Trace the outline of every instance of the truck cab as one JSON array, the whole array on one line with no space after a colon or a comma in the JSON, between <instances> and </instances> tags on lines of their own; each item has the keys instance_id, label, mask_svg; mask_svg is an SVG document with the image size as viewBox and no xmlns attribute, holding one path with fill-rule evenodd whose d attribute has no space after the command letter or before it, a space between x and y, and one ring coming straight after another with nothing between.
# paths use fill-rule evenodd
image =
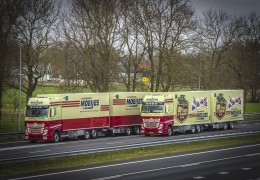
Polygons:
<instances>
[{"instance_id":1,"label":"truck cab","mask_svg":"<svg viewBox=\"0 0 260 180\"><path fill-rule=\"evenodd\" d=\"M173 134L173 128L174 124L173 117L174 119L173 102L173 95L168 93L164 94L162 94L146 95L143 100L141 108L141 116L143 124L143 130L145 135L147 136L155 134L160 134L167 135L169 136Z\"/></svg>"},{"instance_id":2,"label":"truck cab","mask_svg":"<svg viewBox=\"0 0 260 180\"><path fill-rule=\"evenodd\" d=\"M35 98L30 98L27 104L26 110L25 125L25 139L31 141L29 142L44 141L54 141L56 142L60 140L60 134L61 120L60 122L61 115L60 98L58 97L33 97Z\"/></svg>"}]
</instances>

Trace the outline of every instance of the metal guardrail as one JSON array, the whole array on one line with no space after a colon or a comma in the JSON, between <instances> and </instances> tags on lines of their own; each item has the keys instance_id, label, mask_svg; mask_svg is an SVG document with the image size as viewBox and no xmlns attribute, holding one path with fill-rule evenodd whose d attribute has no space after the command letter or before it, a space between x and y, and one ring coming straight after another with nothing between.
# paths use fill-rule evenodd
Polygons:
<instances>
[{"instance_id":1,"label":"metal guardrail","mask_svg":"<svg viewBox=\"0 0 260 180\"><path fill-rule=\"evenodd\" d=\"M0 133L0 137L2 135L21 135L25 133L23 132L2 132L4 133ZM260 113L254 113L250 114L244 114L244 117L249 117L260 116Z\"/></svg>"},{"instance_id":2,"label":"metal guardrail","mask_svg":"<svg viewBox=\"0 0 260 180\"><path fill-rule=\"evenodd\" d=\"M244 114L244 117L249 117L260 116L260 113L254 113L250 114Z\"/></svg>"},{"instance_id":3,"label":"metal guardrail","mask_svg":"<svg viewBox=\"0 0 260 180\"><path fill-rule=\"evenodd\" d=\"M21 135L25 133L23 132L2 132L4 133L0 133L0 136L5 135Z\"/></svg>"},{"instance_id":4,"label":"metal guardrail","mask_svg":"<svg viewBox=\"0 0 260 180\"><path fill-rule=\"evenodd\" d=\"M260 131L247 131L249 132L233 133L228 134L212 135L204 136L187 138L181 139L176 139L157 141L153 142L149 142L133 144L124 145L107 147L101 148L73 151L56 153L40 155L29 156L16 158L5 159L1 159L0 161L0 165L19 162L32 161L50 158L59 157L72 156L86 154L91 154L103 152L115 151L129 149L143 148L148 147L162 145L176 144L183 143L188 142L186 143L206 140L221 139L225 138L240 137L251 135L253 135L260 134Z\"/></svg>"}]
</instances>

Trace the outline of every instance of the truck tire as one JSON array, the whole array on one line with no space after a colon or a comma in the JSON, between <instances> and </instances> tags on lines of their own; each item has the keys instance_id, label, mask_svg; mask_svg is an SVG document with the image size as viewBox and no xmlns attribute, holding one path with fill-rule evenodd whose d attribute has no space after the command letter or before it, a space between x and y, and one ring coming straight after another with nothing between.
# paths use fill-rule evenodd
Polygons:
<instances>
[{"instance_id":1,"label":"truck tire","mask_svg":"<svg viewBox=\"0 0 260 180\"><path fill-rule=\"evenodd\" d=\"M127 136L131 135L131 127L126 127L125 130L125 135Z\"/></svg>"},{"instance_id":2,"label":"truck tire","mask_svg":"<svg viewBox=\"0 0 260 180\"><path fill-rule=\"evenodd\" d=\"M229 128L230 130L234 129L234 123L232 122L229 123Z\"/></svg>"},{"instance_id":3,"label":"truck tire","mask_svg":"<svg viewBox=\"0 0 260 180\"><path fill-rule=\"evenodd\" d=\"M92 129L90 134L91 138L95 139L96 137L97 139L98 133L97 135L97 130L96 129Z\"/></svg>"},{"instance_id":4,"label":"truck tire","mask_svg":"<svg viewBox=\"0 0 260 180\"><path fill-rule=\"evenodd\" d=\"M136 126L132 129L134 129L134 134L139 135L141 131L139 126Z\"/></svg>"},{"instance_id":5,"label":"truck tire","mask_svg":"<svg viewBox=\"0 0 260 180\"><path fill-rule=\"evenodd\" d=\"M228 126L227 123L224 123L223 126L223 130L227 130Z\"/></svg>"},{"instance_id":6,"label":"truck tire","mask_svg":"<svg viewBox=\"0 0 260 180\"><path fill-rule=\"evenodd\" d=\"M173 134L172 127L170 126L168 126L167 131L167 136L172 136Z\"/></svg>"},{"instance_id":7,"label":"truck tire","mask_svg":"<svg viewBox=\"0 0 260 180\"><path fill-rule=\"evenodd\" d=\"M90 134L89 130L85 130L83 138L84 139L86 140L90 138Z\"/></svg>"},{"instance_id":8,"label":"truck tire","mask_svg":"<svg viewBox=\"0 0 260 180\"><path fill-rule=\"evenodd\" d=\"M200 133L201 131L201 126L199 125L197 125L196 130L197 133Z\"/></svg>"},{"instance_id":9,"label":"truck tire","mask_svg":"<svg viewBox=\"0 0 260 180\"><path fill-rule=\"evenodd\" d=\"M196 130L195 126L192 126L190 132L192 134L193 134L197 131Z\"/></svg>"},{"instance_id":10,"label":"truck tire","mask_svg":"<svg viewBox=\"0 0 260 180\"><path fill-rule=\"evenodd\" d=\"M60 141L60 135L58 131L55 131L53 135L53 142L56 143Z\"/></svg>"}]
</instances>

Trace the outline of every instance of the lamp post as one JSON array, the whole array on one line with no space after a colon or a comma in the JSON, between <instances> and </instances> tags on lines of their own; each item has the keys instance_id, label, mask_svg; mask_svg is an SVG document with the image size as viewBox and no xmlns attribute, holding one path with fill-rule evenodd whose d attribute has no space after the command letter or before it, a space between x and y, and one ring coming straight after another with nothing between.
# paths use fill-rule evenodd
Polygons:
<instances>
[{"instance_id":1,"label":"lamp post","mask_svg":"<svg viewBox=\"0 0 260 180\"><path fill-rule=\"evenodd\" d=\"M21 41L20 43L20 61L19 65L20 63L19 74L19 118L18 116L19 121L18 124L19 122L18 128L19 126L19 132L21 132L21 83L22 79L21 78L22 74L21 69L21 58L22 54Z\"/></svg>"}]
</instances>

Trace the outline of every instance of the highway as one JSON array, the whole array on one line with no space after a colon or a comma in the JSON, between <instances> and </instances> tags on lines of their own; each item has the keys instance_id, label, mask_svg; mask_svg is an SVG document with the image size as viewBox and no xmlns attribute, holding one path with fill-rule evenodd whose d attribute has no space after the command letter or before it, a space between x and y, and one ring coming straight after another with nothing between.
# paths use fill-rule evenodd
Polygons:
<instances>
[{"instance_id":1,"label":"highway","mask_svg":"<svg viewBox=\"0 0 260 180\"><path fill-rule=\"evenodd\" d=\"M4 164L13 160L18 160L23 161L27 158L39 159L39 157L46 158L52 154L57 155L57 154L61 156L67 153L76 153L90 151L92 152L103 151L111 149L118 149L134 147L138 145L146 146L152 144L160 143L169 141L171 143L176 143L179 141L189 141L198 139L202 138L206 139L210 136L213 137L217 135L227 136L226 135L249 132L260 131L260 121L253 121L249 122L244 122L237 124L233 130L220 131L205 131L198 134L186 134L176 135L168 137L164 136L156 136L146 137L143 135L128 136L106 137L101 137L96 139L84 140L75 140L65 141L57 143L30 143L26 141L19 142L5 143L0 143L0 164Z\"/></svg>"},{"instance_id":2,"label":"highway","mask_svg":"<svg viewBox=\"0 0 260 180\"><path fill-rule=\"evenodd\" d=\"M160 179L167 180L197 179L226 180L234 179L239 180L254 179L256 180L260 178L260 144L253 144L249 145L239 146L236 147L211 150L186 154L174 155L136 161L123 162L116 164L110 164L84 168L53 172L52 173L28 175L23 177L13 178L13 180L27 179L44 180L44 179L53 180L61 179L66 180L72 179L83 180L106 180L110 179L139 180L143 179L156 180Z\"/></svg>"}]
</instances>

